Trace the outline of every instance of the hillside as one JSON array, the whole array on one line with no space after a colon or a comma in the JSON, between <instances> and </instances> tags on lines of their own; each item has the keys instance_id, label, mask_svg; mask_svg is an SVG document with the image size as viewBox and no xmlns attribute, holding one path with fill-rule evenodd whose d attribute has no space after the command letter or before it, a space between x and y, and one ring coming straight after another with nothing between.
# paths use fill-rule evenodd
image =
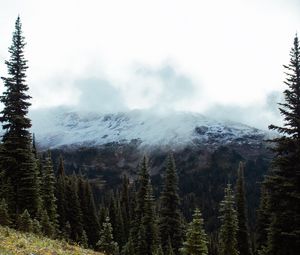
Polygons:
<instances>
[{"instance_id":1,"label":"hillside","mask_svg":"<svg viewBox=\"0 0 300 255\"><path fill-rule=\"evenodd\" d=\"M245 144L257 145L266 137L267 133L252 127L239 123L229 121L215 120L197 113L185 112L173 112L159 113L146 110L135 110L126 112L107 114L102 114L90 112L79 112L69 111L65 109L54 109L52 110L44 110L32 112L33 127L32 130L35 133L39 146L43 148L56 148L64 146L81 146L96 147L110 143L128 144L134 142L141 147L163 147L182 148L188 145L200 145L212 148L218 147L218 145L239 144Z\"/></svg>"},{"instance_id":2,"label":"hillside","mask_svg":"<svg viewBox=\"0 0 300 255\"><path fill-rule=\"evenodd\" d=\"M31 233L22 233L8 228L4 228L0 226L0 254L3 255L66 255L104 255L101 253L95 252L91 250L83 249L80 247L75 245L71 245L65 242L61 241L53 240L46 238L37 236Z\"/></svg>"}]
</instances>

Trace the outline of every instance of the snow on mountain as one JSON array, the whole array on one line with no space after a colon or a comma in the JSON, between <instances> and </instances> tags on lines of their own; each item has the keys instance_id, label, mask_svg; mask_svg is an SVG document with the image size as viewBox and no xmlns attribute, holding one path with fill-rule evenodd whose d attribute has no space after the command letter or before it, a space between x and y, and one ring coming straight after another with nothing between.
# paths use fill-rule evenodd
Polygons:
<instances>
[{"instance_id":1,"label":"snow on mountain","mask_svg":"<svg viewBox=\"0 0 300 255\"><path fill-rule=\"evenodd\" d=\"M228 121L219 121L208 118L200 114L183 112L175 112L160 114L145 110L133 110L133 111L111 114L104 114L63 111L40 111L31 113L31 117L33 121L33 126L32 130L35 134L38 142L41 147L48 148L55 148L63 146L80 146L84 145L91 146L97 146L113 142L122 143L128 143L134 140L145 146L162 146L166 145L175 146L183 146L189 144L210 144L249 143L249 144L258 143L262 141L266 134L265 132L242 124Z\"/></svg>"}]
</instances>

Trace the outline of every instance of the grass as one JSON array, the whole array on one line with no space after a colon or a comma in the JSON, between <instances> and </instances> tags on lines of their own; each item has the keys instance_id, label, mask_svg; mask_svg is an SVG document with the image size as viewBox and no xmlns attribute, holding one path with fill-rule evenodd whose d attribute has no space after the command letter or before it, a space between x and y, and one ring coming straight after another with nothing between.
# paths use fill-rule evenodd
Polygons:
<instances>
[{"instance_id":1,"label":"grass","mask_svg":"<svg viewBox=\"0 0 300 255\"><path fill-rule=\"evenodd\" d=\"M9 228L5 228L0 226L0 255L102 255L104 254L90 250L84 249L77 245L71 245L64 241L58 240L54 240L47 238L38 236L34 234L30 233L25 233L19 232Z\"/></svg>"}]
</instances>

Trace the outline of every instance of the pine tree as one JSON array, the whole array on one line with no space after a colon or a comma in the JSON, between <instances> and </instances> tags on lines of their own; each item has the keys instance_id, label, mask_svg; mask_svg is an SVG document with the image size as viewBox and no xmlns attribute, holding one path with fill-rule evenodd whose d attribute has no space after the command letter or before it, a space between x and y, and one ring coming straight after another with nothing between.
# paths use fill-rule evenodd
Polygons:
<instances>
[{"instance_id":1,"label":"pine tree","mask_svg":"<svg viewBox=\"0 0 300 255\"><path fill-rule=\"evenodd\" d=\"M42 190L41 188L42 193L43 207L46 211L49 218L49 220L53 227L54 231L57 229L58 225L58 217L56 200L55 193L55 185L56 181L55 179L54 172L52 164L51 155L49 151L48 154L46 158L43 166L42 177Z\"/></svg>"},{"instance_id":2,"label":"pine tree","mask_svg":"<svg viewBox=\"0 0 300 255\"><path fill-rule=\"evenodd\" d=\"M135 250L134 243L132 239L132 236L130 235L127 242L124 246L122 250L122 253L120 254L125 255L135 255Z\"/></svg>"},{"instance_id":3,"label":"pine tree","mask_svg":"<svg viewBox=\"0 0 300 255\"><path fill-rule=\"evenodd\" d=\"M163 250L161 245L160 244L154 252L153 255L164 255Z\"/></svg>"},{"instance_id":4,"label":"pine tree","mask_svg":"<svg viewBox=\"0 0 300 255\"><path fill-rule=\"evenodd\" d=\"M66 185L66 195L67 199L66 210L67 220L70 224L71 228L71 232L70 237L73 241L80 242L80 240L82 236L83 231L82 218L82 214L80 206L80 202L78 196L77 177L74 175L69 178L68 177L68 181Z\"/></svg>"},{"instance_id":5,"label":"pine tree","mask_svg":"<svg viewBox=\"0 0 300 255\"><path fill-rule=\"evenodd\" d=\"M55 232L55 229L52 223L49 218L48 214L46 210L42 210L41 220L40 225L41 223L41 227L43 234L49 237L53 237Z\"/></svg>"},{"instance_id":6,"label":"pine tree","mask_svg":"<svg viewBox=\"0 0 300 255\"><path fill-rule=\"evenodd\" d=\"M31 217L27 209L26 208L22 214L18 216L17 223L17 229L24 232L31 232L33 227L33 225Z\"/></svg>"},{"instance_id":7,"label":"pine tree","mask_svg":"<svg viewBox=\"0 0 300 255\"><path fill-rule=\"evenodd\" d=\"M179 209L180 201L179 203L178 186L178 178L176 170L175 162L173 156L170 154L167 160L166 173L165 173L163 190L161 196L160 224L160 231L163 250L166 251L167 243L169 236L171 239L171 243L174 250L175 254L178 254L178 251L181 246L183 237L182 231L181 218Z\"/></svg>"},{"instance_id":8,"label":"pine tree","mask_svg":"<svg viewBox=\"0 0 300 255\"><path fill-rule=\"evenodd\" d=\"M183 245L183 247L180 252L184 255L206 255L208 254L208 250L207 243L208 245L207 236L204 230L203 221L201 213L199 209L196 209L194 213L192 222L189 225L186 235L186 240Z\"/></svg>"},{"instance_id":9,"label":"pine tree","mask_svg":"<svg viewBox=\"0 0 300 255\"><path fill-rule=\"evenodd\" d=\"M283 136L273 139L275 156L272 169L270 173L266 179L265 184L269 192L270 197L269 202L271 223L268 229L268 239L267 248L268 254L272 254L281 255L286 254L293 255L299 254L300 246L300 162L300 83L300 50L298 37L296 35L293 46L290 53L290 62L285 68L287 77L285 83L288 87L284 92L285 102L280 104L280 112L284 119L284 126L282 127L271 125L269 128L278 132Z\"/></svg>"},{"instance_id":10,"label":"pine tree","mask_svg":"<svg viewBox=\"0 0 300 255\"><path fill-rule=\"evenodd\" d=\"M7 203L6 202L4 198L3 198L0 203L0 225L5 226L10 226L11 224L10 216L9 216Z\"/></svg>"},{"instance_id":11,"label":"pine tree","mask_svg":"<svg viewBox=\"0 0 300 255\"><path fill-rule=\"evenodd\" d=\"M129 188L129 181L125 174L123 177L121 196L121 208L122 216L124 224L124 238L127 243L128 237L129 239L130 226L131 218L130 211L130 207Z\"/></svg>"},{"instance_id":12,"label":"pine tree","mask_svg":"<svg viewBox=\"0 0 300 255\"><path fill-rule=\"evenodd\" d=\"M249 235L248 222L246 204L245 189L244 170L244 166L242 162L240 162L238 170L238 176L236 188L236 199L237 215L238 223L237 240L239 253L245 255L251 255L251 249Z\"/></svg>"},{"instance_id":13,"label":"pine tree","mask_svg":"<svg viewBox=\"0 0 300 255\"><path fill-rule=\"evenodd\" d=\"M172 246L171 239L169 236L167 244L166 253L164 254L169 255L174 255L173 247Z\"/></svg>"},{"instance_id":14,"label":"pine tree","mask_svg":"<svg viewBox=\"0 0 300 255\"><path fill-rule=\"evenodd\" d=\"M255 242L256 254L260 253L266 248L268 235L268 229L270 225L270 219L269 217L271 213L270 214L269 201L269 195L267 190L264 185L262 185L261 190L261 195L259 208L257 212L256 229L256 235Z\"/></svg>"},{"instance_id":15,"label":"pine tree","mask_svg":"<svg viewBox=\"0 0 300 255\"><path fill-rule=\"evenodd\" d=\"M8 77L2 77L6 89L0 99L0 101L4 104L4 108L1 112L0 120L3 124L4 134L2 139L3 145L3 149L1 152L1 165L5 167L6 180L10 178L14 196L12 200L7 201L11 211L18 214L27 209L32 216L36 215L39 209L39 189L36 176L37 172L35 159L32 152L31 137L29 130L31 126L31 121L27 116L30 103L28 102L31 97L27 93L29 88L25 80L26 76L27 62L24 57L24 52L25 40L22 34L22 27L20 17L18 17L15 24L15 30L13 34L12 44L9 50L10 56L10 60L5 62L8 69Z\"/></svg>"},{"instance_id":16,"label":"pine tree","mask_svg":"<svg viewBox=\"0 0 300 255\"><path fill-rule=\"evenodd\" d=\"M105 222L103 224L100 235L100 239L97 243L97 250L98 250L108 255L117 255L118 253L118 245L115 241L114 243L112 232L113 232L109 217L107 217Z\"/></svg>"},{"instance_id":17,"label":"pine tree","mask_svg":"<svg viewBox=\"0 0 300 255\"><path fill-rule=\"evenodd\" d=\"M79 193L78 193L80 201L82 214L83 218L83 224L86 235L88 239L88 244L94 247L99 239L99 231L100 227L96 211L96 208L93 195L90 184L87 180L83 180L82 177L79 177Z\"/></svg>"},{"instance_id":18,"label":"pine tree","mask_svg":"<svg viewBox=\"0 0 300 255\"><path fill-rule=\"evenodd\" d=\"M147 186L144 202L144 211L143 216L141 221L142 233L144 230L144 234L142 238L141 236L141 243L140 245L143 250L143 254L150 255L152 255L152 253L158 245L158 236L156 224L155 220L154 201L152 193L152 187L150 181L149 182ZM143 247L141 246L146 245Z\"/></svg>"},{"instance_id":19,"label":"pine tree","mask_svg":"<svg viewBox=\"0 0 300 255\"><path fill-rule=\"evenodd\" d=\"M219 235L220 243L220 255L238 255L239 253L237 249L237 235L238 225L237 214L235 209L235 205L233 192L229 183L225 189L225 195L224 199L220 204L220 211L221 215L220 217L221 221L220 236Z\"/></svg>"},{"instance_id":20,"label":"pine tree","mask_svg":"<svg viewBox=\"0 0 300 255\"><path fill-rule=\"evenodd\" d=\"M67 208L66 187L66 178L64 169L64 165L62 156L61 155L60 160L59 167L57 173L58 173L56 183L55 195L57 199L56 201L57 207L58 217L58 221L59 229L62 235L64 236L66 231L66 222L67 217L66 212Z\"/></svg>"}]
</instances>

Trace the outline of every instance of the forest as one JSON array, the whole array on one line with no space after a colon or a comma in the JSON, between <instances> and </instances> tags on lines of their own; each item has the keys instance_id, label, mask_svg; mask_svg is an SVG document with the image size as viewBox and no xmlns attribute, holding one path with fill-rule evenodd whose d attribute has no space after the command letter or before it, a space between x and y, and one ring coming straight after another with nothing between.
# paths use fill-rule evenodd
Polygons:
<instances>
[{"instance_id":1,"label":"forest","mask_svg":"<svg viewBox=\"0 0 300 255\"><path fill-rule=\"evenodd\" d=\"M20 16L16 21L11 45L9 49L10 59L5 62L9 74L2 78L5 90L0 98L3 108L0 114L0 121L4 130L0 146L0 225L15 229L21 232L30 232L53 239L64 240L110 255L294 255L298 255L300 250L300 52L299 40L296 34L290 53L290 61L285 67L284 102L279 104L279 109L285 125L277 126L270 124L269 128L279 133L276 137L268 141L271 158L271 163L262 158L260 162L246 162L237 154L223 147L216 151L211 159L213 167L202 174L208 176L212 182L202 184L203 176L196 173L188 178L176 168L176 154L170 153L165 160L165 167L161 180L154 180L150 174L152 168L147 155L141 157L136 178L123 175L121 184L112 185L105 189L101 189L98 182L90 179L79 169L67 169L63 155L56 155L59 159L58 165L53 161L52 150L41 151L37 149L34 135L30 133L31 121L28 115L30 104L29 87L26 82L27 60L24 54L25 43ZM234 163L229 166L232 176L211 169L217 169L218 159L223 155L229 155ZM259 183L254 183L254 177L247 173L247 169L258 172L263 176Z\"/></svg>"}]
</instances>

